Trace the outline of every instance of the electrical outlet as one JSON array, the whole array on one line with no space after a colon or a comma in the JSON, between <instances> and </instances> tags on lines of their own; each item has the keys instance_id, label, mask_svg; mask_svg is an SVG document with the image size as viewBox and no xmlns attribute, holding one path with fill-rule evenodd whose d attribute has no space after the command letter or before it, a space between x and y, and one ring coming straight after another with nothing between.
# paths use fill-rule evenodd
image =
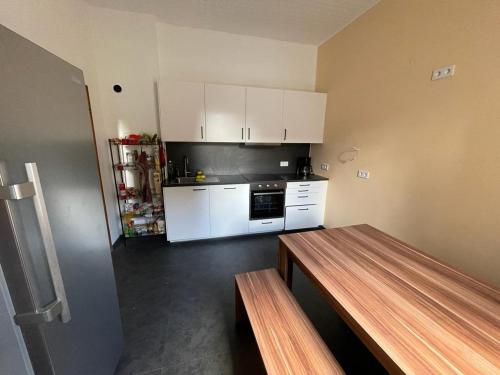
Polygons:
<instances>
[{"instance_id":1,"label":"electrical outlet","mask_svg":"<svg viewBox=\"0 0 500 375\"><path fill-rule=\"evenodd\" d=\"M329 169L329 164L327 163L321 163L320 168L320 169L324 171L328 171Z\"/></svg>"},{"instance_id":2,"label":"electrical outlet","mask_svg":"<svg viewBox=\"0 0 500 375\"><path fill-rule=\"evenodd\" d=\"M369 171L363 170L358 170L357 175L357 177L365 179L369 179L370 174Z\"/></svg>"},{"instance_id":3,"label":"electrical outlet","mask_svg":"<svg viewBox=\"0 0 500 375\"><path fill-rule=\"evenodd\" d=\"M437 80L450 77L454 75L455 73L455 65L450 65L448 66L436 69L432 72L431 80Z\"/></svg>"},{"instance_id":4,"label":"electrical outlet","mask_svg":"<svg viewBox=\"0 0 500 375\"><path fill-rule=\"evenodd\" d=\"M289 163L288 161L280 161L280 167L288 167Z\"/></svg>"}]
</instances>

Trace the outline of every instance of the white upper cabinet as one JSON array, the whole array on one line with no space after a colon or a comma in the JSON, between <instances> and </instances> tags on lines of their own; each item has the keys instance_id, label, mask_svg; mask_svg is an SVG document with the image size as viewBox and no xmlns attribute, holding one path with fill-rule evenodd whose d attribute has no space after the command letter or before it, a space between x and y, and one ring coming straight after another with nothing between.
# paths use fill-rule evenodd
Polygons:
<instances>
[{"instance_id":1,"label":"white upper cabinet","mask_svg":"<svg viewBox=\"0 0 500 375\"><path fill-rule=\"evenodd\" d=\"M164 141L191 142L274 143L323 143L323 138L327 94L322 93L263 88L257 88L228 85L182 82L161 82L159 95L160 99L161 137Z\"/></svg>"},{"instance_id":2,"label":"white upper cabinet","mask_svg":"<svg viewBox=\"0 0 500 375\"><path fill-rule=\"evenodd\" d=\"M176 82L162 82L159 87L160 107L161 124L160 128L161 132L161 138L165 141L173 141L202 142L206 141L205 112L204 83Z\"/></svg>"},{"instance_id":3,"label":"white upper cabinet","mask_svg":"<svg viewBox=\"0 0 500 375\"><path fill-rule=\"evenodd\" d=\"M248 143L281 143L284 137L283 118L283 99L284 91L279 89L257 88L247 87L246 116L246 137L245 141Z\"/></svg>"},{"instance_id":4,"label":"white upper cabinet","mask_svg":"<svg viewBox=\"0 0 500 375\"><path fill-rule=\"evenodd\" d=\"M207 141L212 142L244 142L245 122L245 114L246 88L239 86L205 84L205 99L207 134Z\"/></svg>"},{"instance_id":5,"label":"white upper cabinet","mask_svg":"<svg viewBox=\"0 0 500 375\"><path fill-rule=\"evenodd\" d=\"M282 140L286 143L323 143L325 117L327 94L321 93L285 90L284 95L283 115L284 119L284 128L286 135Z\"/></svg>"}]
</instances>

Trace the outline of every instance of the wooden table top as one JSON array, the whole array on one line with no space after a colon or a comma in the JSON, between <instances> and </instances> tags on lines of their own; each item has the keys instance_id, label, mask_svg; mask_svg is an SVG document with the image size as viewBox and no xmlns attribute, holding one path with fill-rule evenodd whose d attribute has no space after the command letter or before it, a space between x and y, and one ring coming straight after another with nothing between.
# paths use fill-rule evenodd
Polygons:
<instances>
[{"instance_id":1,"label":"wooden table top","mask_svg":"<svg viewBox=\"0 0 500 375\"><path fill-rule=\"evenodd\" d=\"M279 236L289 255L318 286L341 315L390 372L413 374L500 374L500 291L475 279L368 225L359 225L348 227L283 235Z\"/></svg>"}]
</instances>

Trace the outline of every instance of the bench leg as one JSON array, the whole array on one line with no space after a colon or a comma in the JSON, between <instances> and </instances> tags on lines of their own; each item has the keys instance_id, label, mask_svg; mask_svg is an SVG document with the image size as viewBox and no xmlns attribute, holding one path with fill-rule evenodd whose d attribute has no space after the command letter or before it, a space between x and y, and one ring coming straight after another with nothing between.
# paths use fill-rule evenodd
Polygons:
<instances>
[{"instance_id":1,"label":"bench leg","mask_svg":"<svg viewBox=\"0 0 500 375\"><path fill-rule=\"evenodd\" d=\"M248 318L244 304L236 280L235 281L235 320L236 324L248 320Z\"/></svg>"},{"instance_id":2,"label":"bench leg","mask_svg":"<svg viewBox=\"0 0 500 375\"><path fill-rule=\"evenodd\" d=\"M293 265L292 259L289 255L288 248L282 243L281 239L279 243L278 256L278 271L280 275L283 279L290 290L292 287Z\"/></svg>"}]
</instances>

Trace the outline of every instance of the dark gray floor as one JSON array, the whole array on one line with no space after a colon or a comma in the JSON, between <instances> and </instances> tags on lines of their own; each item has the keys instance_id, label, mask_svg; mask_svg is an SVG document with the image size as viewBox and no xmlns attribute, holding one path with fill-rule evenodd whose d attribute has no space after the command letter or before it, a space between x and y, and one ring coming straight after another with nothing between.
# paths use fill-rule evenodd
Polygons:
<instances>
[{"instance_id":1,"label":"dark gray floor","mask_svg":"<svg viewBox=\"0 0 500 375\"><path fill-rule=\"evenodd\" d=\"M228 239L202 241L167 245L164 239L155 238L127 241L127 247L121 245L113 252L113 256L126 343L124 352L116 374L146 374L150 375L183 374L250 374L255 375L265 373L251 329L247 326L236 328L234 322L234 273L275 267L277 259L277 235L261 235ZM293 289L295 296L339 362L348 374L385 374L384 370L369 352L322 298L311 283L299 270L295 268Z\"/></svg>"}]
</instances>

